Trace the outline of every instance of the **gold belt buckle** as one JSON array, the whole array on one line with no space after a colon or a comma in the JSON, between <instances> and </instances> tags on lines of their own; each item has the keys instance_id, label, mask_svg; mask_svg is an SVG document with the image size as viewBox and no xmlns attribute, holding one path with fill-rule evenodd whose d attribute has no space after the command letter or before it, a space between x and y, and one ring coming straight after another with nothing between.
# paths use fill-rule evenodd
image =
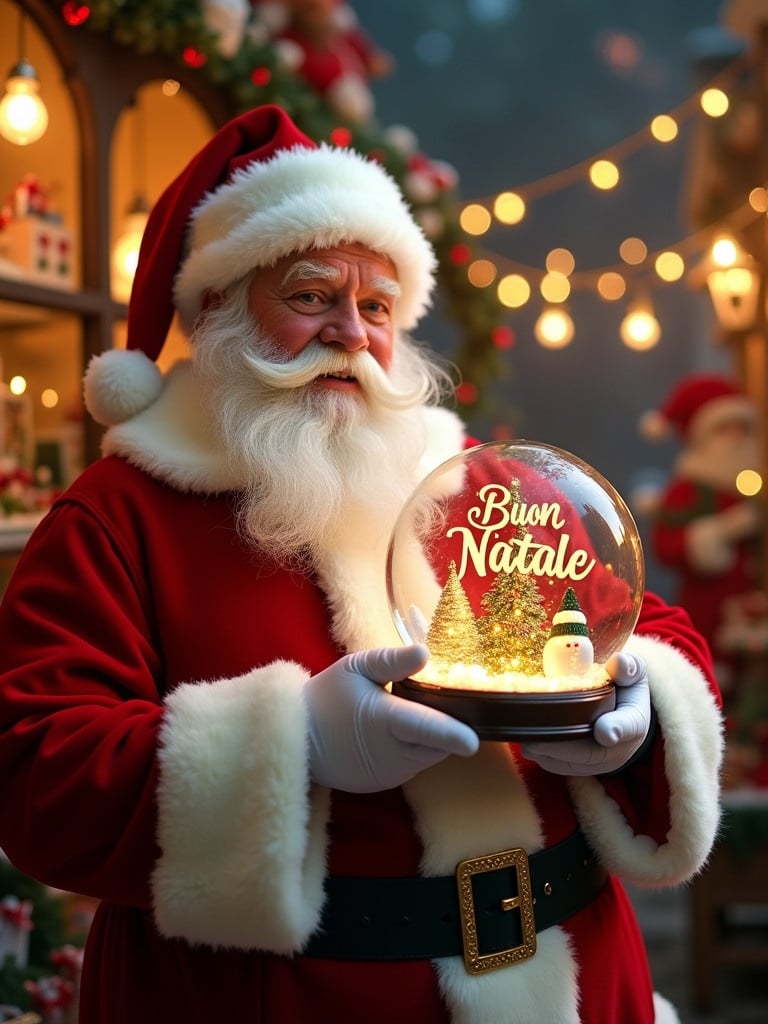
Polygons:
<instances>
[{"instance_id":1,"label":"gold belt buckle","mask_svg":"<svg viewBox=\"0 0 768 1024\"><path fill-rule=\"evenodd\" d=\"M461 922L464 963L468 973L477 974L527 960L535 955L537 946L533 898L527 854L521 847L458 862L456 872ZM476 913L471 879L473 875L501 869L514 866L517 883L517 894L501 900L501 909L506 912L517 911L520 915L522 941L519 945L491 953L481 955L479 951Z\"/></svg>"}]
</instances>

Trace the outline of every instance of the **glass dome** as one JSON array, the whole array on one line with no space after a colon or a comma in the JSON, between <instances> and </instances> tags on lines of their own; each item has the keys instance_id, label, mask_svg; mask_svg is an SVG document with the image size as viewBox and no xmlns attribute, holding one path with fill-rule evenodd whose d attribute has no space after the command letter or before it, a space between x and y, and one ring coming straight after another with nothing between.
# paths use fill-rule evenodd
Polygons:
<instances>
[{"instance_id":1,"label":"glass dome","mask_svg":"<svg viewBox=\"0 0 768 1024\"><path fill-rule=\"evenodd\" d=\"M448 460L426 477L400 514L390 541L387 562L388 597L396 626L405 643L423 642L430 648L430 661L415 680L431 687L524 694L587 690L606 686L605 662L626 643L636 623L644 592L644 562L639 534L630 511L614 487L584 461L559 448L522 440L480 445Z\"/></svg>"}]
</instances>

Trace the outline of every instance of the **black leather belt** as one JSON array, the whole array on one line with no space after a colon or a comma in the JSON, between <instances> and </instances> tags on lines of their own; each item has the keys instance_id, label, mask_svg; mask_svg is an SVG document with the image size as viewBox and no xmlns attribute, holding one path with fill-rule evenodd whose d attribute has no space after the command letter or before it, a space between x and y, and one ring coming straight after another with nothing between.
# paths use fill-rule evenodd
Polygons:
<instances>
[{"instance_id":1,"label":"black leather belt","mask_svg":"<svg viewBox=\"0 0 768 1024\"><path fill-rule=\"evenodd\" d=\"M536 952L536 933L558 924L588 905L599 893L609 877L578 830L561 843L528 857L521 847L463 861L451 876L376 878L330 876L326 881L327 898L321 925L301 954L310 957L351 960L389 960L430 959L463 954L467 970L474 974L530 958Z\"/></svg>"}]
</instances>

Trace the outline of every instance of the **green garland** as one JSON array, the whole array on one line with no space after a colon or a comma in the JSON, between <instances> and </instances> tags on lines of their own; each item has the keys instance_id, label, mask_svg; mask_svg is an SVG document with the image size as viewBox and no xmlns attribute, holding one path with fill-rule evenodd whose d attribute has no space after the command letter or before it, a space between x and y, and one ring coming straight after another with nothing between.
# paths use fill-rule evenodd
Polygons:
<instances>
[{"instance_id":1,"label":"green garland","mask_svg":"<svg viewBox=\"0 0 768 1024\"><path fill-rule=\"evenodd\" d=\"M329 140L333 130L341 126L349 130L351 147L366 155L374 153L402 188L407 168L407 157L388 140L385 133L373 120L362 124L343 121L299 76L282 65L270 43L258 44L246 34L237 53L230 60L217 54L215 35L204 24L200 0L89 0L91 15L85 24L93 31L108 33L116 42L135 49L139 54L164 53L180 64L183 52L190 47L206 58L199 70L230 99L233 115L264 103L275 103L285 108L303 132L316 141ZM461 378L475 387L477 396L466 403L476 412L487 406L486 384L504 374L499 349L494 345L493 332L500 324L504 314L491 289L476 288L468 281L465 261L455 262L455 247L461 245L474 257L473 244L460 227L456 216L457 196L449 190L443 190L429 203L411 203L415 214L431 209L442 226L441 235L433 240L439 264L438 279L446 316L459 327L459 340L456 351L445 354L456 364ZM252 79L253 70L262 68L268 71L266 85L255 85Z\"/></svg>"}]
</instances>

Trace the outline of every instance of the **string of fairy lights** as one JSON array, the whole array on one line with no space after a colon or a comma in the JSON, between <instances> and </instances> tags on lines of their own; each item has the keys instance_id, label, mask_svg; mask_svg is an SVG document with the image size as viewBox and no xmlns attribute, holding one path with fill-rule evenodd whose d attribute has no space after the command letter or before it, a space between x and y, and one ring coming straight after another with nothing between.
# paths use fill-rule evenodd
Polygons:
<instances>
[{"instance_id":1,"label":"string of fairy lights","mask_svg":"<svg viewBox=\"0 0 768 1024\"><path fill-rule=\"evenodd\" d=\"M463 204L457 213L462 230L475 241L475 253L466 266L467 279L478 289L494 288L500 305L513 312L537 300L541 308L533 330L539 343L548 348L562 348L572 341L576 328L568 307L568 298L576 291L592 292L606 302L626 301L626 312L620 326L621 339L628 347L641 351L654 347L661 338L661 326L655 315L652 294L657 287L685 280L692 263L713 246L720 235L711 225L654 251L640 236L623 237L616 246L617 260L610 266L578 270L575 254L568 248L553 245L542 266L527 265L482 247L482 239L493 229L518 225L523 221L532 203L572 186L587 182L598 192L610 192L622 181L622 163L648 144L669 145L678 138L682 123L700 112L713 119L725 118L732 106L728 88L751 62L748 53L738 58L707 85L670 112L657 114L644 128L597 155L535 181ZM737 231L768 212L768 191L763 183L756 183L739 205L726 216L729 229ZM734 262L744 255L735 244L729 251Z\"/></svg>"}]
</instances>

